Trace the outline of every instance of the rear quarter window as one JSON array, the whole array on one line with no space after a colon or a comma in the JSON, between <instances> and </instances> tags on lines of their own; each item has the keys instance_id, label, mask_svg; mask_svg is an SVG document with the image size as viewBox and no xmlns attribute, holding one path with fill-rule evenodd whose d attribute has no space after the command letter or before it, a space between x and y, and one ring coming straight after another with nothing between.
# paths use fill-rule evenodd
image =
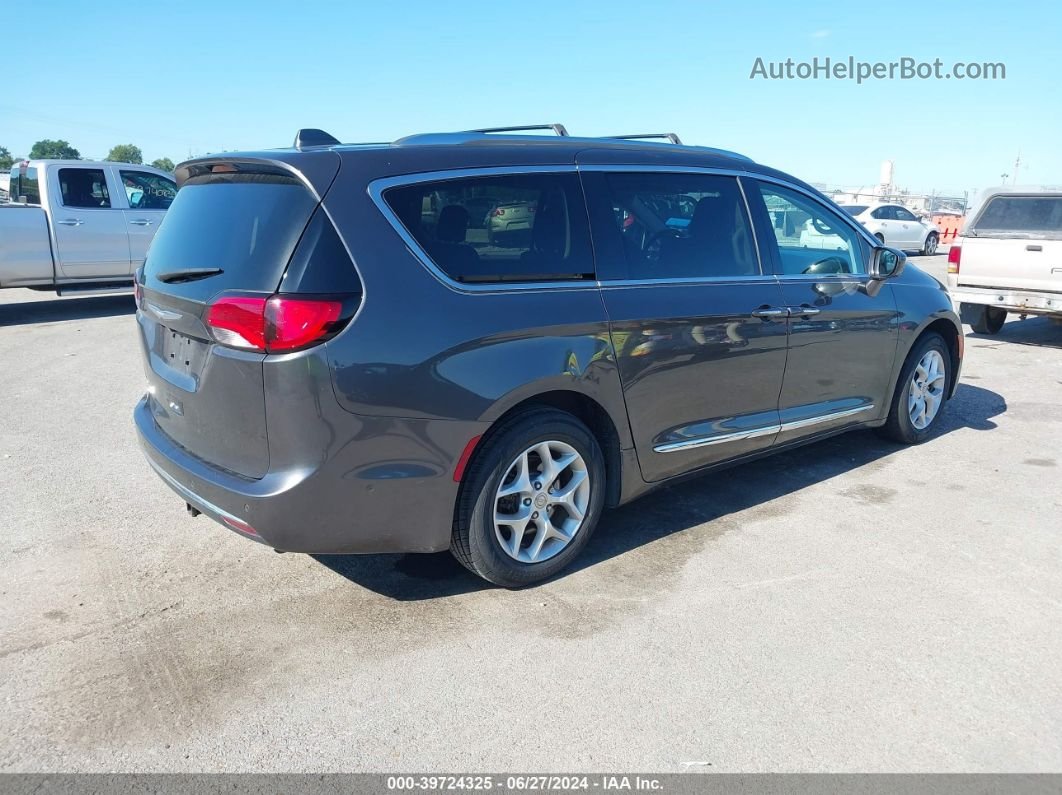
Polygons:
<instances>
[{"instance_id":1,"label":"rear quarter window","mask_svg":"<svg viewBox=\"0 0 1062 795\"><path fill-rule=\"evenodd\" d=\"M975 235L1037 236L1062 237L1062 195L1058 196L996 196L990 199L976 221L972 231Z\"/></svg>"},{"instance_id":2,"label":"rear quarter window","mask_svg":"<svg viewBox=\"0 0 1062 795\"><path fill-rule=\"evenodd\" d=\"M415 183L391 188L383 192L384 201L431 262L448 277L463 283L494 283L595 279L588 221L578 177L574 174L512 174Z\"/></svg>"}]
</instances>

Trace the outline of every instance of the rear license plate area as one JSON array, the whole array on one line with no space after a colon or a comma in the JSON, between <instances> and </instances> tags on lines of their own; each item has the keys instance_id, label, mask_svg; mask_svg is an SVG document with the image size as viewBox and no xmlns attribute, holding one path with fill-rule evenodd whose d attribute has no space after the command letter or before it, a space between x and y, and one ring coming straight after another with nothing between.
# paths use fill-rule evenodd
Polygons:
<instances>
[{"instance_id":1,"label":"rear license plate area","mask_svg":"<svg viewBox=\"0 0 1062 795\"><path fill-rule=\"evenodd\" d=\"M200 375L210 345L205 342L166 328L160 328L161 343L158 355L167 368L182 376L189 376L196 379Z\"/></svg>"}]
</instances>

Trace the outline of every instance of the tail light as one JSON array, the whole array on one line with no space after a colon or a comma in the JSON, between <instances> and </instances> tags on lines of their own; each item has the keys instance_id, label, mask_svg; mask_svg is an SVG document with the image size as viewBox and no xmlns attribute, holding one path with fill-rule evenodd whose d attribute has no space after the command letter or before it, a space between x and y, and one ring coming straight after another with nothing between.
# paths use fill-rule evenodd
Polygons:
<instances>
[{"instance_id":1,"label":"tail light","mask_svg":"<svg viewBox=\"0 0 1062 795\"><path fill-rule=\"evenodd\" d=\"M344 328L352 313L353 302L339 298L311 298L282 295L255 296L223 295L212 303L207 312L206 323L217 342L232 348L270 353L298 350L325 341Z\"/></svg>"},{"instance_id":2,"label":"tail light","mask_svg":"<svg viewBox=\"0 0 1062 795\"><path fill-rule=\"evenodd\" d=\"M952 274L958 274L960 270L961 252L961 246L953 246L949 249L948 260L947 273Z\"/></svg>"},{"instance_id":3,"label":"tail light","mask_svg":"<svg viewBox=\"0 0 1062 795\"><path fill-rule=\"evenodd\" d=\"M143 287L142 283L143 277L143 266L139 266L134 273L133 282L133 287L134 301L137 309L141 309L143 302Z\"/></svg>"}]
</instances>

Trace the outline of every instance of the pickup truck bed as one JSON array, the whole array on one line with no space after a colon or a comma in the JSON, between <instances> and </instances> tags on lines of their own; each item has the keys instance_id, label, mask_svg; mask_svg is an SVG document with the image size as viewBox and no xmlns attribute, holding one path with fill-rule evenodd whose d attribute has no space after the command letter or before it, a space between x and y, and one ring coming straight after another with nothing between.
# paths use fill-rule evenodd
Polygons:
<instances>
[{"instance_id":1,"label":"pickup truck bed","mask_svg":"<svg viewBox=\"0 0 1062 795\"><path fill-rule=\"evenodd\" d=\"M51 241L47 216L43 208L13 204L0 205L0 287L22 287L53 284L55 279Z\"/></svg>"}]
</instances>

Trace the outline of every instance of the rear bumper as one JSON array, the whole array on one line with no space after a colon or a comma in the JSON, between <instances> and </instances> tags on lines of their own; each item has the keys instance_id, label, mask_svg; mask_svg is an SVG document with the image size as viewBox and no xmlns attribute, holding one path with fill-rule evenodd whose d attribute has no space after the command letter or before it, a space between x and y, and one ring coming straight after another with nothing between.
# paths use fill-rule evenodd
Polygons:
<instances>
[{"instance_id":1,"label":"rear bumper","mask_svg":"<svg viewBox=\"0 0 1062 795\"><path fill-rule=\"evenodd\" d=\"M1008 289L997 289L957 286L948 288L957 312L961 303L994 306L1009 311L1030 314L1062 314L1062 294Z\"/></svg>"},{"instance_id":2,"label":"rear bumper","mask_svg":"<svg viewBox=\"0 0 1062 795\"><path fill-rule=\"evenodd\" d=\"M348 416L351 425L318 465L267 473L263 478L253 481L208 465L173 442L156 424L145 398L134 409L134 419L141 447L152 468L182 500L229 529L283 551L314 553L341 553L434 552L449 548L458 484L453 481L453 469L469 439L484 432L485 424L452 421Z\"/></svg>"}]
</instances>

